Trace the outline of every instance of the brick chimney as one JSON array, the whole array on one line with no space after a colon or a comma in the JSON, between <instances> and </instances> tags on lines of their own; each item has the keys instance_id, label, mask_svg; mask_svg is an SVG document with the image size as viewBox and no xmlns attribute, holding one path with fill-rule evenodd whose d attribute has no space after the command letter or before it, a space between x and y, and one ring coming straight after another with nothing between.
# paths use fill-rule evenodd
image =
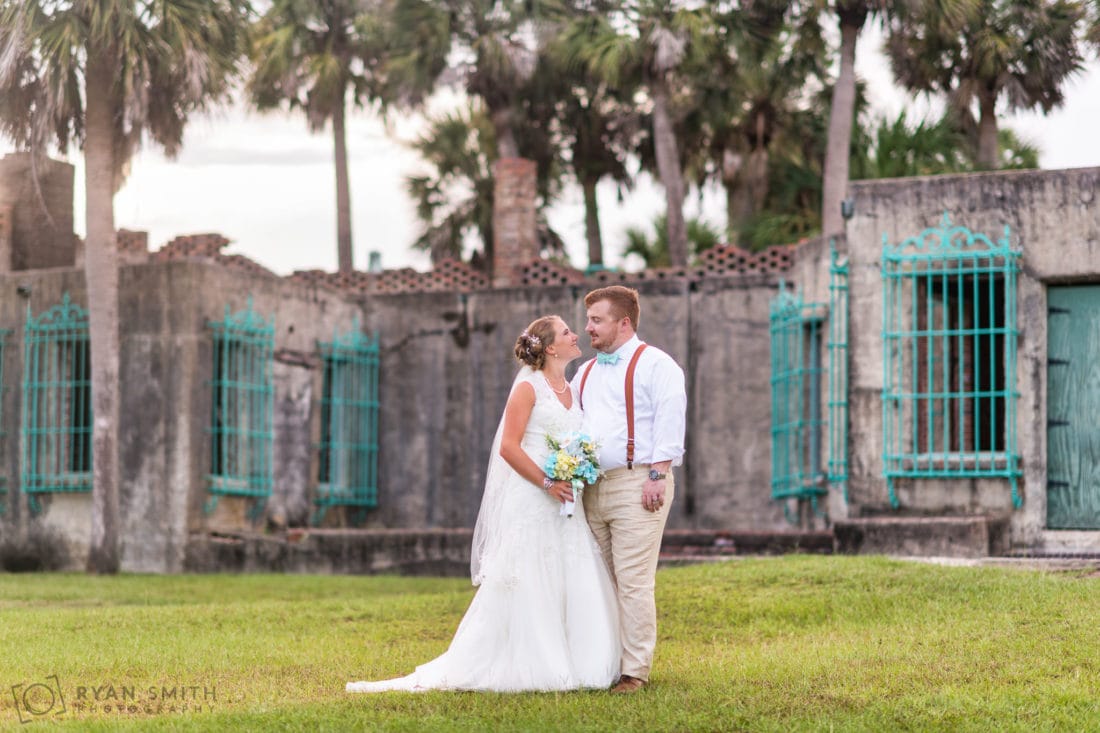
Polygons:
<instances>
[{"instance_id":1,"label":"brick chimney","mask_svg":"<svg viewBox=\"0 0 1100 733\"><path fill-rule=\"evenodd\" d=\"M119 229L116 233L117 250L120 264L140 264L149 261L148 240L148 232Z\"/></svg>"},{"instance_id":2,"label":"brick chimney","mask_svg":"<svg viewBox=\"0 0 1100 733\"><path fill-rule=\"evenodd\" d=\"M522 268L538 258L539 254L536 229L536 162L520 158L503 158L493 165L494 185L494 207L493 218L494 240L492 268L492 283L494 287L509 287L522 285Z\"/></svg>"},{"instance_id":3,"label":"brick chimney","mask_svg":"<svg viewBox=\"0 0 1100 733\"><path fill-rule=\"evenodd\" d=\"M73 233L73 203L74 169L72 165L43 156L32 162L31 153L19 152L0 157L0 207L10 207L10 233L5 242L0 241L0 272L4 272L53 267L73 267L76 261L76 238ZM34 174L37 168L38 183L36 187Z\"/></svg>"}]
</instances>

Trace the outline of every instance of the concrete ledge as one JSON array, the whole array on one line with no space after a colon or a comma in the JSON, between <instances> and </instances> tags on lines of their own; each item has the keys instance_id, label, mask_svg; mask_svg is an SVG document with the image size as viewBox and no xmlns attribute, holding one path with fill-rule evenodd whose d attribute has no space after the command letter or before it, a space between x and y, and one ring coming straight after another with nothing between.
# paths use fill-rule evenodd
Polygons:
<instances>
[{"instance_id":1,"label":"concrete ledge","mask_svg":"<svg viewBox=\"0 0 1100 733\"><path fill-rule=\"evenodd\" d=\"M760 532L715 530L666 530L663 537L661 551L662 557L681 555L773 555L800 552L819 554L832 554L834 544L833 533L829 531Z\"/></svg>"},{"instance_id":2,"label":"concrete ledge","mask_svg":"<svg viewBox=\"0 0 1100 733\"><path fill-rule=\"evenodd\" d=\"M449 576L456 577L468 575L472 529L457 529L396 530L346 530L314 529L292 530L280 535L210 535L194 534L190 537L185 558L185 572L279 572L333 574L387 574Z\"/></svg>"},{"instance_id":3,"label":"concrete ledge","mask_svg":"<svg viewBox=\"0 0 1100 733\"><path fill-rule=\"evenodd\" d=\"M194 533L190 536L185 555L184 568L186 572L272 572L338 574L388 574L462 577L468 575L472 530L467 528L410 530L406 529L293 529L277 534ZM715 530L668 530L664 535L661 552L662 564L684 564L708 557L714 559L734 555L780 554L791 552L831 553L833 546L832 532L734 532Z\"/></svg>"},{"instance_id":4,"label":"concrete ledge","mask_svg":"<svg viewBox=\"0 0 1100 733\"><path fill-rule=\"evenodd\" d=\"M977 515L957 517L881 517L850 519L834 522L835 552L847 554L882 554L923 557L980 558L1005 553L1008 520Z\"/></svg>"}]
</instances>

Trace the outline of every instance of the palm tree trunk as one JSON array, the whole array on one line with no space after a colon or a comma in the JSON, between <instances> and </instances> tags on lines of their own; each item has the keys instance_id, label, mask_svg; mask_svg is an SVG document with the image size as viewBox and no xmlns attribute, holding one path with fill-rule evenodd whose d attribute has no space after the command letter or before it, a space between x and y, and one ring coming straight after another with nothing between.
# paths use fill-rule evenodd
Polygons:
<instances>
[{"instance_id":1,"label":"palm tree trunk","mask_svg":"<svg viewBox=\"0 0 1100 733\"><path fill-rule=\"evenodd\" d=\"M747 182L743 176L738 176L737 178L726 183L727 235L731 244L742 245L744 234L752 213L751 193Z\"/></svg>"},{"instance_id":2,"label":"palm tree trunk","mask_svg":"<svg viewBox=\"0 0 1100 733\"><path fill-rule=\"evenodd\" d=\"M87 566L89 573L117 573L120 565L119 548L118 421L119 368L118 291L118 265L113 213L115 170L112 109L114 73L110 60L115 55L102 49L89 48L86 72L86 111L85 150L86 222L85 265L91 359L93 480L91 545Z\"/></svg>"},{"instance_id":3,"label":"palm tree trunk","mask_svg":"<svg viewBox=\"0 0 1100 733\"><path fill-rule=\"evenodd\" d=\"M338 265L339 273L346 274L353 272L353 256L352 245L349 177L347 160L344 95L341 94L333 110L334 157L335 161L336 185Z\"/></svg>"},{"instance_id":4,"label":"palm tree trunk","mask_svg":"<svg viewBox=\"0 0 1100 733\"><path fill-rule=\"evenodd\" d=\"M585 217L589 264L591 266L603 266L602 245L596 190L598 179L594 178L585 178L582 183L585 207Z\"/></svg>"},{"instance_id":5,"label":"palm tree trunk","mask_svg":"<svg viewBox=\"0 0 1100 733\"><path fill-rule=\"evenodd\" d=\"M981 168L987 170L996 170L999 166L998 124L995 111L996 98L993 93L983 92L979 97L980 116L978 130L978 163Z\"/></svg>"},{"instance_id":6,"label":"palm tree trunk","mask_svg":"<svg viewBox=\"0 0 1100 733\"><path fill-rule=\"evenodd\" d=\"M489 111L496 139L498 159L513 158L519 158L518 147L512 127L512 116L510 108L504 107Z\"/></svg>"},{"instance_id":7,"label":"palm tree trunk","mask_svg":"<svg viewBox=\"0 0 1100 733\"><path fill-rule=\"evenodd\" d=\"M677 142L669 110L669 93L664 79L656 79L650 85L653 102L653 132L658 174L665 188L667 212L667 226L670 264L674 267L683 267L687 265L688 253L686 229L683 213L684 187Z\"/></svg>"},{"instance_id":8,"label":"palm tree trunk","mask_svg":"<svg viewBox=\"0 0 1100 733\"><path fill-rule=\"evenodd\" d=\"M861 14L841 14L840 29L841 35L839 75L832 94L826 153L823 176L822 232L825 237L843 232L843 223L840 206L847 189L849 173L849 163L856 91L854 70L856 43L866 16L865 12Z\"/></svg>"},{"instance_id":9,"label":"palm tree trunk","mask_svg":"<svg viewBox=\"0 0 1100 733\"><path fill-rule=\"evenodd\" d=\"M763 130L759 131L755 145L748 157L747 176L750 191L752 214L757 215L763 208L767 198L769 187L769 167L770 157Z\"/></svg>"},{"instance_id":10,"label":"palm tree trunk","mask_svg":"<svg viewBox=\"0 0 1100 733\"><path fill-rule=\"evenodd\" d=\"M726 210L727 214L726 229L727 244L738 244L743 226L742 215L743 208L742 204L741 177L744 159L742 155L729 147L725 147L722 152L721 167L721 178L726 197Z\"/></svg>"},{"instance_id":11,"label":"palm tree trunk","mask_svg":"<svg viewBox=\"0 0 1100 733\"><path fill-rule=\"evenodd\" d=\"M727 225L730 242L744 247L748 244L745 235L750 223L763 209L767 197L769 184L768 175L769 154L767 148L751 150L737 170L737 175L724 182L726 187L727 201Z\"/></svg>"}]
</instances>

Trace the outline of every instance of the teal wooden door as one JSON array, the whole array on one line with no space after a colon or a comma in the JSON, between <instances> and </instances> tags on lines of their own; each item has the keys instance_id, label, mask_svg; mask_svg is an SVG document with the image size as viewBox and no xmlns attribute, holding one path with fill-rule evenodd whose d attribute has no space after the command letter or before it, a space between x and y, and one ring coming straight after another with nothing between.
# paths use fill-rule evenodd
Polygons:
<instances>
[{"instance_id":1,"label":"teal wooden door","mask_svg":"<svg viewBox=\"0 0 1100 733\"><path fill-rule=\"evenodd\" d=\"M1054 529L1100 529L1100 286L1069 286L1048 288L1047 493L1047 527Z\"/></svg>"}]
</instances>

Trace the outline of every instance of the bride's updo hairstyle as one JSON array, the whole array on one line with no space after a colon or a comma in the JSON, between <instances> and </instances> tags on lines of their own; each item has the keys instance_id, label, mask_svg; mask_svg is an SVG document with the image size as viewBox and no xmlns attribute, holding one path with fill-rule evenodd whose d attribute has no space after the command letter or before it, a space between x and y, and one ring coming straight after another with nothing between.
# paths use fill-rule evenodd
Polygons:
<instances>
[{"instance_id":1,"label":"bride's updo hairstyle","mask_svg":"<svg viewBox=\"0 0 1100 733\"><path fill-rule=\"evenodd\" d=\"M532 322L517 339L514 352L518 361L537 371L543 367L546 358L545 349L552 344L556 336L555 326L560 317L551 315L542 317Z\"/></svg>"}]
</instances>

